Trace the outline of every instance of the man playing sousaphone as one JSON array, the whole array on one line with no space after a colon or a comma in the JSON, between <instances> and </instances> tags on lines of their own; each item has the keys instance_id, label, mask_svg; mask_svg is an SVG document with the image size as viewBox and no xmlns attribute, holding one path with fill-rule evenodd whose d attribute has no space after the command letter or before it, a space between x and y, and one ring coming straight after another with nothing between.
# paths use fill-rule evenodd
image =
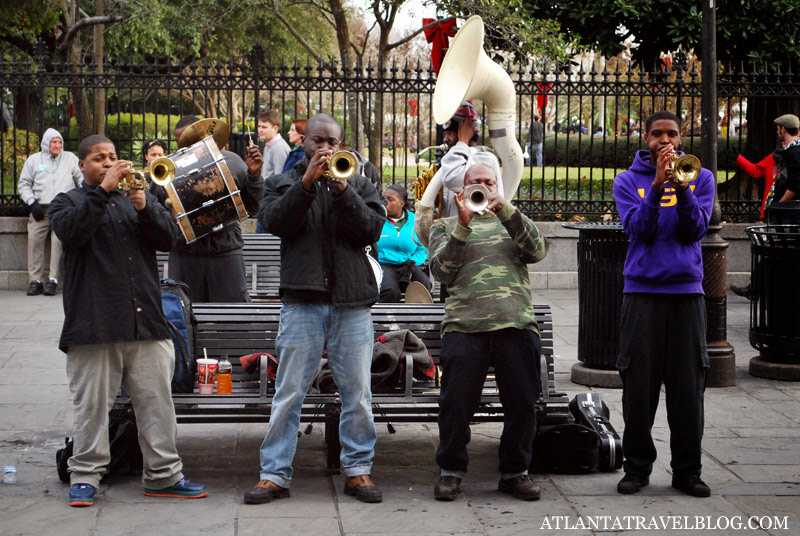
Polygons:
<instances>
[{"instance_id":1,"label":"man playing sousaphone","mask_svg":"<svg viewBox=\"0 0 800 536\"><path fill-rule=\"evenodd\" d=\"M533 308L527 264L541 261L547 254L548 242L532 222L499 194L497 177L492 165L494 157L487 153L479 153L465 175L464 186L481 185L487 188L488 204L481 213L475 213L468 205L464 190L454 198L458 216L440 219L431 228L431 253L429 257L432 274L448 288L442 331L441 362L443 368L438 417L440 441L436 456L441 475L434 489L436 500L453 501L460 491L468 466L467 445L470 438L470 421L478 407L488 368L493 365L505 417L499 452L501 478L497 489L522 500L538 500L540 491L528 476L536 425L535 404L540 392L539 369L541 346Z\"/></svg>"},{"instance_id":2,"label":"man playing sousaphone","mask_svg":"<svg viewBox=\"0 0 800 536\"><path fill-rule=\"evenodd\" d=\"M489 148L477 145L481 124L476 111L471 101L466 101L456 112L451 119L443 124L444 136L444 142L449 148L441 160L440 172L442 177L442 184L445 188L444 207L443 217L456 216L458 212L458 208L454 200L455 195L463 190L465 171L476 162L475 156L480 153L487 153L485 157L481 156L481 160L490 164L497 178L501 176L499 162ZM497 186L500 196L504 195L502 180L497 180Z\"/></svg>"}]
</instances>

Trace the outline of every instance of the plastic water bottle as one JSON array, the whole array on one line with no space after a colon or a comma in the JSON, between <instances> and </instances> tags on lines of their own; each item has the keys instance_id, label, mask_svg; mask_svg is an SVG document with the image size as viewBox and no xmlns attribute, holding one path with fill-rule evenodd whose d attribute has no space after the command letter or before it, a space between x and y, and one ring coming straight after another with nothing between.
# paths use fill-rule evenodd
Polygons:
<instances>
[{"instance_id":1,"label":"plastic water bottle","mask_svg":"<svg viewBox=\"0 0 800 536\"><path fill-rule=\"evenodd\" d=\"M217 378L217 394L232 394L232 365L227 355L223 355L218 365Z\"/></svg>"},{"instance_id":2,"label":"plastic water bottle","mask_svg":"<svg viewBox=\"0 0 800 536\"><path fill-rule=\"evenodd\" d=\"M6 484L17 484L17 472L15 466L4 466L4 470L3 481Z\"/></svg>"}]
</instances>

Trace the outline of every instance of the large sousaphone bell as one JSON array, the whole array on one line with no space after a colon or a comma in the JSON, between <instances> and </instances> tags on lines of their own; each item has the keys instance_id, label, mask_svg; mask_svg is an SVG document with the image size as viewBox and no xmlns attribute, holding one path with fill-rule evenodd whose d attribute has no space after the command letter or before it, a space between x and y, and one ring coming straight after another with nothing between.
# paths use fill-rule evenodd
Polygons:
<instances>
[{"instance_id":1,"label":"large sousaphone bell","mask_svg":"<svg viewBox=\"0 0 800 536\"><path fill-rule=\"evenodd\" d=\"M484 26L480 16L473 16L468 19L455 36L447 52L439 73L433 97L433 115L436 122L441 124L449 120L463 102L474 99L481 100L488 110L488 127L492 146L502 162L502 182L505 197L510 200L515 196L522 176L523 162L523 152L514 134L516 126L516 94L513 81L505 70L487 56L483 48ZM441 177L436 174L426 189L421 200L417 202L415 231L423 244L428 245L433 208L437 194L442 185Z\"/></svg>"}]
</instances>

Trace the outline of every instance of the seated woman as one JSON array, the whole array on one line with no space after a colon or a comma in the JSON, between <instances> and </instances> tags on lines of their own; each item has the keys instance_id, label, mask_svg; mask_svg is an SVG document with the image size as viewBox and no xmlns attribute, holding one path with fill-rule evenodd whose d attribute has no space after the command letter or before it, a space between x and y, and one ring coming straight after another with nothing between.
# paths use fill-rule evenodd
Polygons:
<instances>
[{"instance_id":1,"label":"seated woman","mask_svg":"<svg viewBox=\"0 0 800 536\"><path fill-rule=\"evenodd\" d=\"M384 197L386 201L387 220L383 227L377 247L380 262L383 272L379 301L385 303L400 302L402 294L413 280L419 282L429 291L432 285L427 275L420 269L420 265L427 259L428 249L414 241L414 213L407 210L408 194L402 186L393 184L384 190Z\"/></svg>"}]
</instances>

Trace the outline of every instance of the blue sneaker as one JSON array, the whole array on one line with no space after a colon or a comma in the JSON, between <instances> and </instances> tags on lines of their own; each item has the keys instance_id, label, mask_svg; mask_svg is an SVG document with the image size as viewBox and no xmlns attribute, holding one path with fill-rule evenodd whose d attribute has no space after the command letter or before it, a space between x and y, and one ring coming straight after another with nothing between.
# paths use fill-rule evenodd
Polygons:
<instances>
[{"instance_id":1,"label":"blue sneaker","mask_svg":"<svg viewBox=\"0 0 800 536\"><path fill-rule=\"evenodd\" d=\"M148 496L159 497L192 498L199 498L207 496L208 492L207 488L201 484L195 484L189 481L184 477L172 486L161 489L157 489L143 488L143 494Z\"/></svg>"},{"instance_id":2,"label":"blue sneaker","mask_svg":"<svg viewBox=\"0 0 800 536\"><path fill-rule=\"evenodd\" d=\"M74 507L91 506L93 503L98 489L88 484L73 484L70 489L69 496L69 504Z\"/></svg>"}]
</instances>

